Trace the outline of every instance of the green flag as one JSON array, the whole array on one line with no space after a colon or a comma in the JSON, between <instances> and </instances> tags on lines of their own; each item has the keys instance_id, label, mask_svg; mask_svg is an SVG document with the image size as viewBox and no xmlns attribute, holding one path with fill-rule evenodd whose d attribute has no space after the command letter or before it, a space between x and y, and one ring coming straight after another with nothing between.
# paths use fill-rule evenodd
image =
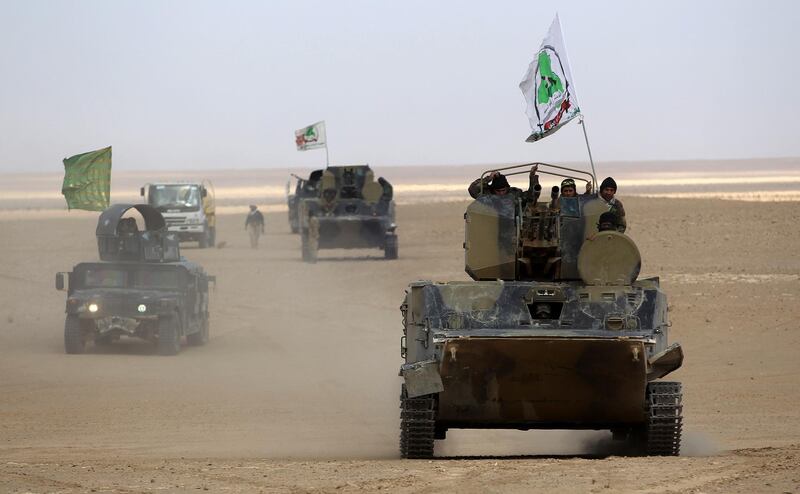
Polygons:
<instances>
[{"instance_id":1,"label":"green flag","mask_svg":"<svg viewBox=\"0 0 800 494\"><path fill-rule=\"evenodd\" d=\"M111 146L110 147L77 155L64 159L65 175L62 187L62 193L65 197L69 209L80 209L94 211L101 211L109 207L110 197L110 181L112 150Z\"/></svg>"}]
</instances>

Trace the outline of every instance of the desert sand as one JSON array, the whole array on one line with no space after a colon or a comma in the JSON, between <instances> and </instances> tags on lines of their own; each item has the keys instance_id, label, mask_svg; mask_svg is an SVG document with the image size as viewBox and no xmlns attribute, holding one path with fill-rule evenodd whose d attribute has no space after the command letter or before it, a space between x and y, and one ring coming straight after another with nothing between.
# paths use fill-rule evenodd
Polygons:
<instances>
[{"instance_id":1,"label":"desert sand","mask_svg":"<svg viewBox=\"0 0 800 494\"><path fill-rule=\"evenodd\" d=\"M681 458L621 457L606 432L532 431L451 431L436 447L436 461L398 460L400 305L406 285L415 279L465 280L462 251L464 194L446 202L398 197L399 260L384 261L380 251L322 251L317 265L300 262L300 237L290 234L285 212L272 200L278 211L267 213L267 233L259 250L251 250L243 227L246 198L230 199L219 221L218 241L226 242L223 248L201 250L187 243L181 252L219 278L211 302L211 341L203 347L184 347L176 357L158 357L147 343L128 339L109 350L88 349L87 355L63 354L64 293L54 290L54 274L82 261L96 259L95 213L56 211L50 203L41 203L47 215L13 208L26 201L24 194L8 202L0 224L0 492L374 492L800 492L800 236L798 203L634 197L620 193L628 211L629 232L643 255L643 276L659 276L670 301L673 341L681 341L686 355L684 367L670 377L684 383L684 446Z\"/></svg>"}]
</instances>

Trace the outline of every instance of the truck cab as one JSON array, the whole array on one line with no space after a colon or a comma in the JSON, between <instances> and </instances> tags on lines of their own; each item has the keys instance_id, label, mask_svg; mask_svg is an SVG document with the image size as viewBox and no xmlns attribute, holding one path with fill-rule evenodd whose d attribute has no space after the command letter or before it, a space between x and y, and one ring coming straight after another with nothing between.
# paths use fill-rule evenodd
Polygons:
<instances>
[{"instance_id":1,"label":"truck cab","mask_svg":"<svg viewBox=\"0 0 800 494\"><path fill-rule=\"evenodd\" d=\"M177 234L180 241L197 241L201 249L215 245L216 219L213 189L209 183L179 183L157 183L147 184L140 189L140 195L146 198L147 204L159 211L165 219L168 231Z\"/></svg>"}]
</instances>

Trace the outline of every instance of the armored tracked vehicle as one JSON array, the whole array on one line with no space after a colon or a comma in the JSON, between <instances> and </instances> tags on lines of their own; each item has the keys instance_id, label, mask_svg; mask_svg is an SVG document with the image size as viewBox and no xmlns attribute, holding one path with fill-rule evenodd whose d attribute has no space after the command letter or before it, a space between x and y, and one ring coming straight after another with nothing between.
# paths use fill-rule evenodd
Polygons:
<instances>
[{"instance_id":1,"label":"armored tracked vehicle","mask_svg":"<svg viewBox=\"0 0 800 494\"><path fill-rule=\"evenodd\" d=\"M115 204L100 214L96 231L100 261L79 263L68 273L56 273L56 289L67 291L64 337L66 354L78 354L84 352L88 340L99 346L109 345L122 336L135 337L153 342L160 355L175 355L180 351L182 336L192 345L204 345L209 339L209 282L215 282L215 278L206 274L202 267L180 257L178 235L167 230L165 220L158 210L145 204ZM131 209L137 210L145 221L145 231L139 231L134 217L122 217Z\"/></svg>"},{"instance_id":2,"label":"armored tracked vehicle","mask_svg":"<svg viewBox=\"0 0 800 494\"><path fill-rule=\"evenodd\" d=\"M637 453L651 455L679 455L682 423L682 384L658 380L681 366L684 357L680 345L668 343L668 305L657 278L638 279L641 257L630 237L616 231L597 231L598 218L609 206L595 194L560 198L555 189L551 201L539 202L539 188L527 202L519 196L483 194L468 206L465 215L465 269L474 281L440 283L425 281L411 283L401 308L403 319L401 413L400 451L403 458L426 458L434 455L435 440L445 439L448 429L572 429L611 430L615 439L628 440ZM539 172L597 183L590 173L540 162ZM498 171L518 173L511 166Z\"/></svg>"},{"instance_id":3,"label":"armored tracked vehicle","mask_svg":"<svg viewBox=\"0 0 800 494\"><path fill-rule=\"evenodd\" d=\"M300 200L298 212L300 221L303 261L312 263L316 262L319 249L345 248L378 248L383 250L386 259L396 259L398 255L398 239L396 234L395 211L392 185L382 177L375 181L373 172L368 165L356 166L328 166L320 176L317 196Z\"/></svg>"},{"instance_id":4,"label":"armored tracked vehicle","mask_svg":"<svg viewBox=\"0 0 800 494\"><path fill-rule=\"evenodd\" d=\"M310 174L308 180L291 173L292 178L296 179L295 189L293 193L288 193L291 184L287 182L287 197L288 215L290 227L292 233L299 233L300 229L299 208L299 204L304 199L319 197L319 191L318 186L324 170L315 170Z\"/></svg>"}]
</instances>

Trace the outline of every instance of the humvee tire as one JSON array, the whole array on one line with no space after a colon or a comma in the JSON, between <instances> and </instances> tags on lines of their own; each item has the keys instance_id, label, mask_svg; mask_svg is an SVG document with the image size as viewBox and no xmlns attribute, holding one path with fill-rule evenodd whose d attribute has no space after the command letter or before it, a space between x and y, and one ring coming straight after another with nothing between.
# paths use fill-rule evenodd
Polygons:
<instances>
[{"instance_id":1,"label":"humvee tire","mask_svg":"<svg viewBox=\"0 0 800 494\"><path fill-rule=\"evenodd\" d=\"M393 234L387 234L385 238L385 244L384 249L385 259L398 259L398 239L397 235Z\"/></svg>"},{"instance_id":2,"label":"humvee tire","mask_svg":"<svg viewBox=\"0 0 800 494\"><path fill-rule=\"evenodd\" d=\"M160 316L158 320L158 330L157 351L159 355L170 356L178 354L180 350L180 342L179 319L174 316Z\"/></svg>"},{"instance_id":3,"label":"humvee tire","mask_svg":"<svg viewBox=\"0 0 800 494\"><path fill-rule=\"evenodd\" d=\"M81 321L77 315L67 315L65 321L64 334L65 352L68 354L84 354L85 346Z\"/></svg>"},{"instance_id":4,"label":"humvee tire","mask_svg":"<svg viewBox=\"0 0 800 494\"><path fill-rule=\"evenodd\" d=\"M187 344L194 346L201 346L208 342L209 336L209 322L208 317L206 315L201 323L201 328L198 332L191 334L187 335Z\"/></svg>"}]
</instances>

